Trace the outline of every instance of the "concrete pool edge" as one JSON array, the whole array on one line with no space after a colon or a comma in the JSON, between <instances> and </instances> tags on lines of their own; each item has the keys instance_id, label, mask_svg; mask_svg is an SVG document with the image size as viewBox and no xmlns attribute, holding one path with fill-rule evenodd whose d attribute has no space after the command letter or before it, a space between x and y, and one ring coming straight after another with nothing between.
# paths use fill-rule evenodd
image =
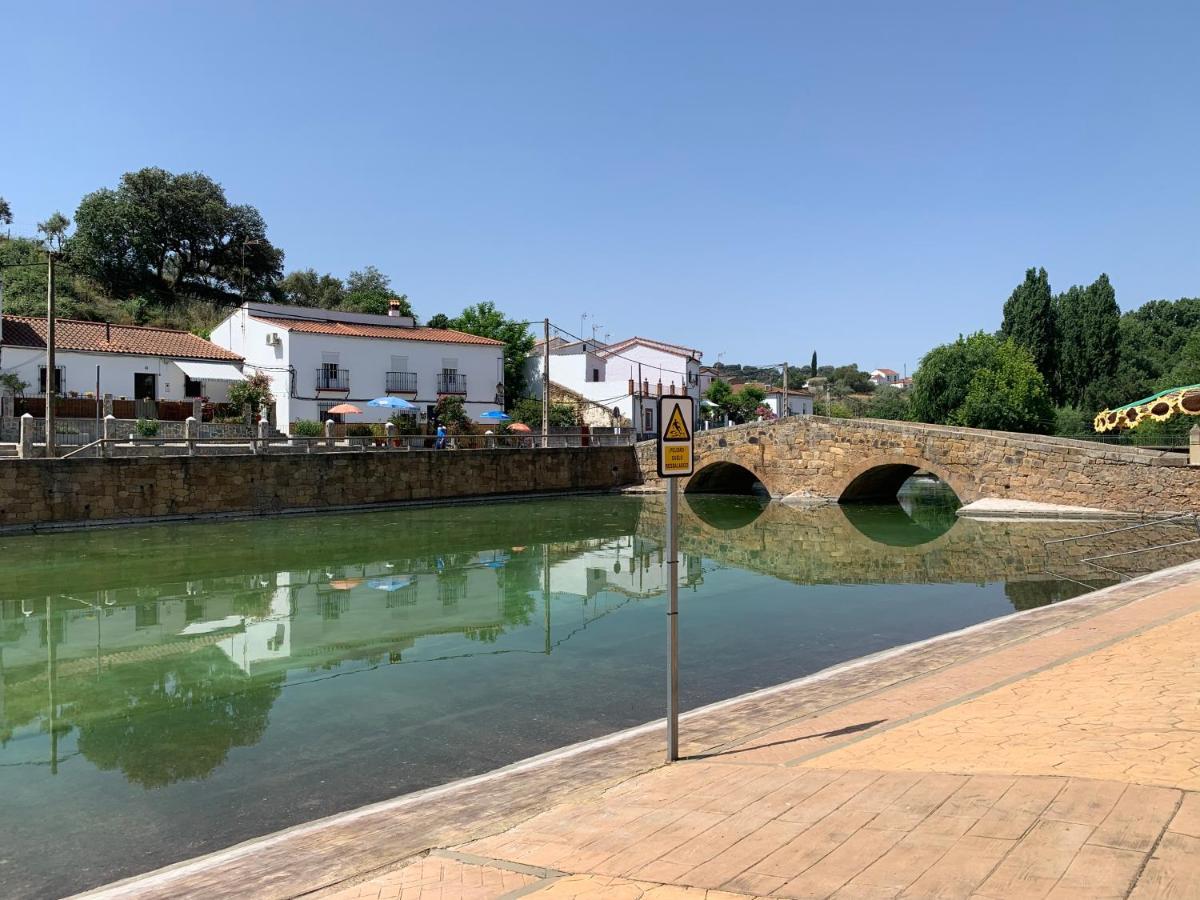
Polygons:
<instances>
[{"instance_id":1,"label":"concrete pool edge","mask_svg":"<svg viewBox=\"0 0 1200 900\"><path fill-rule=\"evenodd\" d=\"M571 794L602 792L616 783L662 765L661 719L531 757L489 772L321 818L76 895L84 897L170 896L193 891L209 896L293 897L355 882L428 850L491 833L528 817ZM1048 606L1015 612L999 618L848 661L796 679L693 709L684 714L684 751L689 757L749 739L758 731L836 708L887 687L1058 629L1200 578L1200 563L1187 563Z\"/></svg>"}]
</instances>

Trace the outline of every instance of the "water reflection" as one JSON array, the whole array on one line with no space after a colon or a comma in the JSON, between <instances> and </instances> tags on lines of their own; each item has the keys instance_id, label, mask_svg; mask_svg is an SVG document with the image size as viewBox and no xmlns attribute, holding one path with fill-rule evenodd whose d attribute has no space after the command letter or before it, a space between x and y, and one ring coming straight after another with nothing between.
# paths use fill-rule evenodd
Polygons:
<instances>
[{"instance_id":1,"label":"water reflection","mask_svg":"<svg viewBox=\"0 0 1200 900\"><path fill-rule=\"evenodd\" d=\"M770 498L750 495L713 495L693 493L685 493L684 498L689 509L702 521L709 526L722 530L734 530L746 527L756 520L770 504Z\"/></svg>"},{"instance_id":2,"label":"water reflection","mask_svg":"<svg viewBox=\"0 0 1200 900\"><path fill-rule=\"evenodd\" d=\"M656 716L661 681L664 506L660 499L612 497L56 535L6 540L0 617L0 823L24 823L7 852L6 892L15 896L64 893L349 806L434 784ZM685 679L693 705L770 684L838 661L1075 594L1103 582L1075 557L1048 562L1044 540L1095 530L1086 523L987 523L959 520L917 496L898 508L801 509L744 498L688 497L682 508L680 577L684 587ZM86 864L69 872L36 854L37 846L88 819L121 821L112 834L87 829ZM122 834L146 849L134 862L120 848Z\"/></svg>"}]
</instances>

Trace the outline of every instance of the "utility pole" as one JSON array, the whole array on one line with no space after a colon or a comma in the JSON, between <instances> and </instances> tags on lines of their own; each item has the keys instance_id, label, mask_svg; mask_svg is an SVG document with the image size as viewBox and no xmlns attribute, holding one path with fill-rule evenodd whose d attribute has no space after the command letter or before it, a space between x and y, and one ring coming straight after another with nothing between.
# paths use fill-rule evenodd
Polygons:
<instances>
[{"instance_id":1,"label":"utility pole","mask_svg":"<svg viewBox=\"0 0 1200 900\"><path fill-rule=\"evenodd\" d=\"M790 415L790 402L788 374L788 364L786 360L783 364L783 401L779 418Z\"/></svg>"},{"instance_id":2,"label":"utility pole","mask_svg":"<svg viewBox=\"0 0 1200 900\"><path fill-rule=\"evenodd\" d=\"M548 447L550 392L550 324L547 316L544 321L543 366L542 419L542 447Z\"/></svg>"},{"instance_id":3,"label":"utility pole","mask_svg":"<svg viewBox=\"0 0 1200 900\"><path fill-rule=\"evenodd\" d=\"M48 249L47 318L47 338L46 342L47 352L45 398L45 453L48 458L56 458L54 399L57 385L55 360L56 328L55 297L55 258L53 249Z\"/></svg>"}]
</instances>

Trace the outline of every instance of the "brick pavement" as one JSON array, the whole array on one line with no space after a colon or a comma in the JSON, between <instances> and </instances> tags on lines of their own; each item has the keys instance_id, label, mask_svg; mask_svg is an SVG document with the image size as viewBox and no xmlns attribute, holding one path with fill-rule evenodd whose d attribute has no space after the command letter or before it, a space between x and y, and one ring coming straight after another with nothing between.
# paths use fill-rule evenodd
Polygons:
<instances>
[{"instance_id":1,"label":"brick pavement","mask_svg":"<svg viewBox=\"0 0 1200 900\"><path fill-rule=\"evenodd\" d=\"M811 898L1004 898L1200 898L1200 667L1200 566L1190 566L1076 601L1040 610L842 671L697 714L682 723L686 761L670 766L648 764L645 754L662 752L659 733L631 735L587 754L426 799L411 808L384 809L310 828L174 876L169 872L134 881L115 895L143 897L177 895L366 898L596 897L713 900L751 896ZM394 863L369 866L365 847L391 839Z\"/></svg>"}]
</instances>

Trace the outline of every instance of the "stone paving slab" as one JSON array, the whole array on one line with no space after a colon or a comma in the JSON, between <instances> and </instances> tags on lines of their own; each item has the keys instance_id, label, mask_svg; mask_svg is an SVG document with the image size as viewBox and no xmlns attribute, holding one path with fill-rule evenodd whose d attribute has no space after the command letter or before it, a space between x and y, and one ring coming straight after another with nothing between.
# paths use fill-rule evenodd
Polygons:
<instances>
[{"instance_id":1,"label":"stone paving slab","mask_svg":"<svg viewBox=\"0 0 1200 900\"><path fill-rule=\"evenodd\" d=\"M1171 652L1177 628L1189 635L1200 610L1200 565L1189 565L1077 599L1015 616L702 710L685 717L682 732L687 762L663 767L660 728L644 728L478 779L337 816L95 892L93 896L204 897L401 896L395 888L412 885L410 896L460 896L466 888L504 895L686 896L885 897L1011 897L1180 896L1200 882L1200 800L1183 785L1140 783L1141 772L1089 768L1080 749L1070 772L974 771L964 764L990 752L1001 765L986 713L1043 699L1049 723L1094 716L1106 692L1080 689L1105 667L1133 657L1153 679L1117 678L1106 682L1107 695L1119 696L1125 717L1145 716L1157 730L1166 726L1163 702L1175 714L1196 691L1193 653ZM916 765L927 739L929 760L956 742L943 733L943 718L967 728L956 765ZM887 741L906 750L902 768L880 749ZM1165 754L1193 752L1188 741L1166 741ZM1104 721L1098 734L1128 734L1127 726ZM1032 678L1057 689L1021 692ZM533 880L508 890L503 882L509 875ZM453 848L452 866L439 855L438 847ZM1059 708L1079 698L1083 711ZM1162 773L1182 771L1174 761Z\"/></svg>"}]
</instances>

